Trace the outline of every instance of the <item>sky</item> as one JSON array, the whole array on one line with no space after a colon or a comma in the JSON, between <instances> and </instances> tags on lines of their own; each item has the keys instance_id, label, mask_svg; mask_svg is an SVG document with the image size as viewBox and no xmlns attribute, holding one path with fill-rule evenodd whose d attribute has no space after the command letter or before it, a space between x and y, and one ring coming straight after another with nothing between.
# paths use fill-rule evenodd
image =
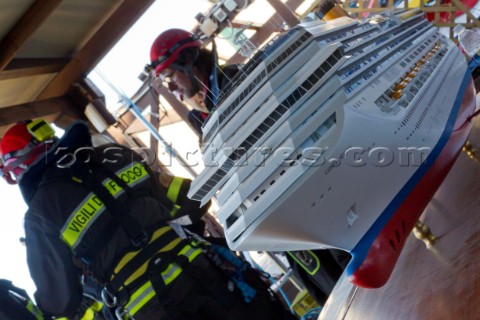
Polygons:
<instances>
[{"instance_id":1,"label":"sky","mask_svg":"<svg viewBox=\"0 0 480 320\"><path fill-rule=\"evenodd\" d=\"M170 28L192 29L196 23L195 17L197 13L207 11L211 3L203 0L157 0L97 66L103 74L130 97L142 84L137 77L149 61L149 52L151 44L156 37L163 31ZM23 225L23 217L27 208L21 196L17 186L11 186L0 180L0 198L4 204L1 214L3 218L0 227L0 251L1 255L0 272L0 278L11 280L16 286L26 289L32 298L35 288L30 278L25 257L25 247L21 245L19 238L24 236ZM92 75L92 79L96 84L107 96L107 104L115 104L117 98L97 75Z\"/></svg>"}]
</instances>

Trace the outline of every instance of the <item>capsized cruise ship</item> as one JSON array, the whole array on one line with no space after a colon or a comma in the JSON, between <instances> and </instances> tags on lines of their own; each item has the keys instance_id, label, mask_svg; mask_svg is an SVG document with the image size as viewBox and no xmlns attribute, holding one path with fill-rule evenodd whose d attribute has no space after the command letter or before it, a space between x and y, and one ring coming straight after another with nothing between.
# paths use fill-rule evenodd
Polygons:
<instances>
[{"instance_id":1,"label":"capsized cruise ship","mask_svg":"<svg viewBox=\"0 0 480 320\"><path fill-rule=\"evenodd\" d=\"M469 119L475 108L475 93L465 58L452 41L442 34L417 11L397 11L374 16L361 22L344 16L328 22L316 21L302 24L281 35L256 53L236 76L220 96L220 104L204 126L202 150L206 168L192 183L189 196L204 203L215 196L220 205L218 216L224 228L229 245L233 250L258 250L275 251L323 248L340 248L353 254L347 272L352 282L363 287L380 287L388 280L410 231L448 172L463 146L471 127Z\"/></svg>"}]
</instances>

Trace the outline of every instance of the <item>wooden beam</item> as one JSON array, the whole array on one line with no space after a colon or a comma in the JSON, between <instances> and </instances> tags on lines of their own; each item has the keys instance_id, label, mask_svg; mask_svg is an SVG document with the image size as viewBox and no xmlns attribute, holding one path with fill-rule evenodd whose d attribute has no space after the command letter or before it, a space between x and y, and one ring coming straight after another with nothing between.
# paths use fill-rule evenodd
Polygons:
<instances>
[{"instance_id":1,"label":"wooden beam","mask_svg":"<svg viewBox=\"0 0 480 320\"><path fill-rule=\"evenodd\" d=\"M88 78L83 78L79 83L80 86L85 90L89 97L89 100L93 100L98 99L102 100L105 105L106 103L105 96L103 92L99 89L91 79L87 77Z\"/></svg>"},{"instance_id":2,"label":"wooden beam","mask_svg":"<svg viewBox=\"0 0 480 320\"><path fill-rule=\"evenodd\" d=\"M15 56L19 49L51 14L62 1L63 0L36 0L33 4L24 14L16 24L0 42L0 70L3 70Z\"/></svg>"},{"instance_id":3,"label":"wooden beam","mask_svg":"<svg viewBox=\"0 0 480 320\"><path fill-rule=\"evenodd\" d=\"M255 23L242 20L235 19L235 20L231 22L233 28L242 28L246 26L248 26L247 30L248 29L249 29L257 31L261 29L262 25L258 23Z\"/></svg>"},{"instance_id":4,"label":"wooden beam","mask_svg":"<svg viewBox=\"0 0 480 320\"><path fill-rule=\"evenodd\" d=\"M76 119L80 119L84 117L73 105L70 100L64 97L61 97L52 99L22 104L8 107L0 108L0 137L3 136L4 132L12 125L17 122L32 119L42 118L48 121L57 124L61 127L65 127L69 123Z\"/></svg>"},{"instance_id":5,"label":"wooden beam","mask_svg":"<svg viewBox=\"0 0 480 320\"><path fill-rule=\"evenodd\" d=\"M3 80L17 78L40 75L54 73L58 72L64 68L67 63L68 63L69 59L57 58L50 58L46 59L16 59L12 60L4 70L0 71L0 80Z\"/></svg>"},{"instance_id":6,"label":"wooden beam","mask_svg":"<svg viewBox=\"0 0 480 320\"><path fill-rule=\"evenodd\" d=\"M69 112L74 109L75 109L70 100L64 97L57 98L27 103L8 107L0 108L0 126L13 124L17 122L35 118L38 118L58 113Z\"/></svg>"},{"instance_id":7,"label":"wooden beam","mask_svg":"<svg viewBox=\"0 0 480 320\"><path fill-rule=\"evenodd\" d=\"M290 27L292 27L296 25L300 22L299 20L293 12L296 8L292 10L285 4L279 0L267 0L268 2L282 18Z\"/></svg>"},{"instance_id":8,"label":"wooden beam","mask_svg":"<svg viewBox=\"0 0 480 320\"><path fill-rule=\"evenodd\" d=\"M64 95L71 85L87 75L101 60L107 53L128 30L149 7L156 0L124 0L122 4L118 7L99 29L76 54L70 62L50 83L39 95L37 99L41 100Z\"/></svg>"},{"instance_id":9,"label":"wooden beam","mask_svg":"<svg viewBox=\"0 0 480 320\"><path fill-rule=\"evenodd\" d=\"M61 115L61 113L55 113L53 114L41 117L43 119L49 123L54 123ZM12 124L4 125L0 125L0 139L4 136L5 132L15 123L10 123ZM36 118L30 118L33 120L38 119Z\"/></svg>"},{"instance_id":10,"label":"wooden beam","mask_svg":"<svg viewBox=\"0 0 480 320\"><path fill-rule=\"evenodd\" d=\"M278 11L268 20L263 24L262 28L253 35L250 39L251 43L256 46L261 44L267 40L270 35L274 32L278 31L277 26L279 20L283 20L281 15ZM237 64L241 63L246 59L237 52L227 61L227 64ZM296 10L303 2L303 0L290 0L286 2L286 4L290 10Z\"/></svg>"}]
</instances>

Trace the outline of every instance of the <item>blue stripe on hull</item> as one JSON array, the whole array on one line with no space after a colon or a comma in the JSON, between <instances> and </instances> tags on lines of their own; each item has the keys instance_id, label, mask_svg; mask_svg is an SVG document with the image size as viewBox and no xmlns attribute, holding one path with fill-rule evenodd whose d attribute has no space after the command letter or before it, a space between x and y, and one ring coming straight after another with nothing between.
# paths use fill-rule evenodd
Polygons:
<instances>
[{"instance_id":1,"label":"blue stripe on hull","mask_svg":"<svg viewBox=\"0 0 480 320\"><path fill-rule=\"evenodd\" d=\"M471 74L468 70L465 75L455 101L446 126L442 135L435 147L425 161L419 168L391 202L350 253L352 254L352 259L347 268L347 275L352 275L363 262L373 242L377 237L380 232L417 184L423 177L430 167L435 161L443 149L450 137L465 93Z\"/></svg>"}]
</instances>

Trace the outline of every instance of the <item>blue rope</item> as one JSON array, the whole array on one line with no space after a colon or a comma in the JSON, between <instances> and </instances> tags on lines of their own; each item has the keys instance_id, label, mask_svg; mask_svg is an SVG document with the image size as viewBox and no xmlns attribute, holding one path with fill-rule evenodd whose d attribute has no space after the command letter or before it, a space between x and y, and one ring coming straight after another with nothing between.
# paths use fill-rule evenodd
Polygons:
<instances>
[{"instance_id":1,"label":"blue rope","mask_svg":"<svg viewBox=\"0 0 480 320\"><path fill-rule=\"evenodd\" d=\"M247 284L244 278L243 273L247 268L246 263L236 256L227 248L221 246L215 245L211 245L212 250L224 259L233 266L234 266L236 270L234 274L230 278L235 284L241 292L244 298L247 303L251 302L256 295L256 290Z\"/></svg>"},{"instance_id":2,"label":"blue rope","mask_svg":"<svg viewBox=\"0 0 480 320\"><path fill-rule=\"evenodd\" d=\"M322 310L322 308L321 307L317 307L309 310L305 313L301 319L302 320L313 320L317 319L320 314Z\"/></svg>"},{"instance_id":3,"label":"blue rope","mask_svg":"<svg viewBox=\"0 0 480 320\"><path fill-rule=\"evenodd\" d=\"M289 309L292 314L295 314L294 310L292 308L292 304L285 293L281 287L278 287L278 290L282 296ZM273 284L276 282L274 278L268 273L264 271L258 263L257 263L252 259L251 259L256 268L268 276L269 281Z\"/></svg>"}]
</instances>

